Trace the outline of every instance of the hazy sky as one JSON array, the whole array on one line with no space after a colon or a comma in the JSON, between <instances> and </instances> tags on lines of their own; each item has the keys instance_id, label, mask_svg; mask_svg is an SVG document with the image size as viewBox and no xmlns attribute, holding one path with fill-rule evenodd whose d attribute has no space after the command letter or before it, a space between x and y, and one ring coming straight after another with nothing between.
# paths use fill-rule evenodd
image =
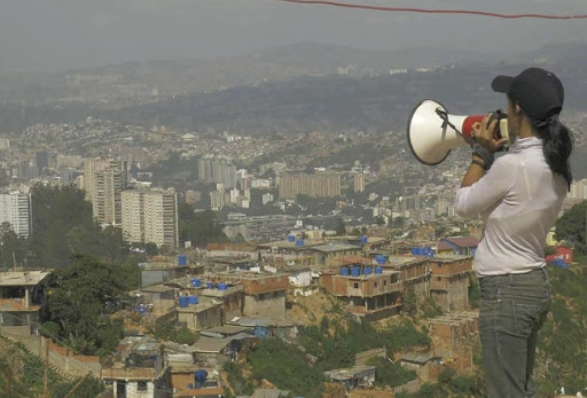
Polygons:
<instances>
[{"instance_id":1,"label":"hazy sky","mask_svg":"<svg viewBox=\"0 0 587 398\"><path fill-rule=\"evenodd\" d=\"M444 46L491 51L532 49L546 43L587 38L587 20L559 21L524 20L506 20L468 16L446 16L352 10L324 6L298 5L267 0L0 0L0 67L55 68L101 65L134 60L197 58L243 54L268 47L307 41L336 44L366 49L392 50L418 46ZM505 13L522 13L587 14L587 0L356 0L355 3L401 7L414 7L444 9L453 8L475 9Z\"/></svg>"}]
</instances>

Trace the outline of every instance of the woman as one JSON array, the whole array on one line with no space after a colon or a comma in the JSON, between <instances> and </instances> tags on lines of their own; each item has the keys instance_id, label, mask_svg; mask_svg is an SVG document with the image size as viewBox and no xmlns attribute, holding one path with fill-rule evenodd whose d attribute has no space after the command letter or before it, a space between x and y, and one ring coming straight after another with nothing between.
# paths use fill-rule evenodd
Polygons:
<instances>
[{"instance_id":1,"label":"woman","mask_svg":"<svg viewBox=\"0 0 587 398\"><path fill-rule=\"evenodd\" d=\"M492 81L492 90L507 94L508 104L507 116L510 136L517 139L506 155L494 160L493 153L507 143L507 139L495 140L493 134L497 123L488 116L474 127L472 134L475 140L471 164L456 194L455 207L459 215L472 218L481 215L485 221L484 236L475 254L474 269L478 278L482 297L479 324L489 398L524 398L536 396L532 380L537 334L549 310L551 293L543 250L548 232L554 224L572 180L569 159L572 148L571 132L558 120L564 102L564 90L561 81L552 73L539 68L528 68L515 77L499 76Z\"/></svg>"}]
</instances>

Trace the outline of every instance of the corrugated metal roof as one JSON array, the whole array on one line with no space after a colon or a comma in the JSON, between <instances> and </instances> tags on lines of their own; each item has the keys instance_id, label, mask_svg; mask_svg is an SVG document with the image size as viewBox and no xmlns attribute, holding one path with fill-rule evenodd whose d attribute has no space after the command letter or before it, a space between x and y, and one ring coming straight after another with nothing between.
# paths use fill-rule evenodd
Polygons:
<instances>
[{"instance_id":1,"label":"corrugated metal roof","mask_svg":"<svg viewBox=\"0 0 587 398\"><path fill-rule=\"evenodd\" d=\"M196 342L193 346L196 352L217 353L221 351L229 344L231 340L227 339L209 337L201 336Z\"/></svg>"},{"instance_id":2,"label":"corrugated metal roof","mask_svg":"<svg viewBox=\"0 0 587 398\"><path fill-rule=\"evenodd\" d=\"M432 355L413 353L408 353L404 355L403 355L400 360L403 361L407 361L417 363L422 365L438 357L430 356Z\"/></svg>"},{"instance_id":3,"label":"corrugated metal roof","mask_svg":"<svg viewBox=\"0 0 587 398\"><path fill-rule=\"evenodd\" d=\"M476 238L472 236L468 236L466 237L450 237L443 240L439 242L438 247L439 250L448 249L453 248L445 242L448 242L458 247L463 248L473 248L477 247L480 241Z\"/></svg>"}]
</instances>

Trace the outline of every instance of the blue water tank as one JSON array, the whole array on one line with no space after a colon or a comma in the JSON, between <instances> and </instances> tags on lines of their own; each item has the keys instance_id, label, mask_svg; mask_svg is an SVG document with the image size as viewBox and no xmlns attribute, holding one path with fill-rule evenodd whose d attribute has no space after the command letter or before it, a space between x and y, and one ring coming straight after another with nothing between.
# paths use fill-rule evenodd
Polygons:
<instances>
[{"instance_id":1,"label":"blue water tank","mask_svg":"<svg viewBox=\"0 0 587 398\"><path fill-rule=\"evenodd\" d=\"M195 372L195 376L196 386L199 382L200 384L200 385L205 382L208 374L209 373L205 370L199 370Z\"/></svg>"},{"instance_id":2,"label":"blue water tank","mask_svg":"<svg viewBox=\"0 0 587 398\"><path fill-rule=\"evenodd\" d=\"M289 235L288 237L288 241L290 242L294 242L296 237L294 236L296 235Z\"/></svg>"},{"instance_id":3,"label":"blue water tank","mask_svg":"<svg viewBox=\"0 0 587 398\"><path fill-rule=\"evenodd\" d=\"M366 236L362 236L361 239L361 244L367 244L368 242L368 237Z\"/></svg>"},{"instance_id":4,"label":"blue water tank","mask_svg":"<svg viewBox=\"0 0 587 398\"><path fill-rule=\"evenodd\" d=\"M227 290L228 287L226 283L219 283L217 286L218 290Z\"/></svg>"},{"instance_id":5,"label":"blue water tank","mask_svg":"<svg viewBox=\"0 0 587 398\"><path fill-rule=\"evenodd\" d=\"M417 255L418 253L418 249L420 248L415 247L411 249L411 254L413 255Z\"/></svg>"},{"instance_id":6,"label":"blue water tank","mask_svg":"<svg viewBox=\"0 0 587 398\"><path fill-rule=\"evenodd\" d=\"M185 255L178 255L178 266L186 266L187 264L187 256Z\"/></svg>"},{"instance_id":7,"label":"blue water tank","mask_svg":"<svg viewBox=\"0 0 587 398\"><path fill-rule=\"evenodd\" d=\"M185 308L189 306L189 296L180 296L179 299L179 307L181 308Z\"/></svg>"},{"instance_id":8,"label":"blue water tank","mask_svg":"<svg viewBox=\"0 0 587 398\"><path fill-rule=\"evenodd\" d=\"M357 266L354 266L352 269L352 276L360 276L361 268Z\"/></svg>"},{"instance_id":9,"label":"blue water tank","mask_svg":"<svg viewBox=\"0 0 587 398\"><path fill-rule=\"evenodd\" d=\"M198 297L196 296L187 296L189 297L189 301L188 299L189 304L194 305L198 304Z\"/></svg>"},{"instance_id":10,"label":"blue water tank","mask_svg":"<svg viewBox=\"0 0 587 398\"><path fill-rule=\"evenodd\" d=\"M375 258L376 262L379 264L384 264L385 262L385 256L383 255L377 255Z\"/></svg>"},{"instance_id":11,"label":"blue water tank","mask_svg":"<svg viewBox=\"0 0 587 398\"><path fill-rule=\"evenodd\" d=\"M379 266L375 268L375 274L383 274L383 268Z\"/></svg>"},{"instance_id":12,"label":"blue water tank","mask_svg":"<svg viewBox=\"0 0 587 398\"><path fill-rule=\"evenodd\" d=\"M214 284L211 282L209 280L206 284L207 289L212 289L214 288Z\"/></svg>"},{"instance_id":13,"label":"blue water tank","mask_svg":"<svg viewBox=\"0 0 587 398\"><path fill-rule=\"evenodd\" d=\"M345 267L342 267L340 273L340 275L347 276L349 275L349 268Z\"/></svg>"},{"instance_id":14,"label":"blue water tank","mask_svg":"<svg viewBox=\"0 0 587 398\"><path fill-rule=\"evenodd\" d=\"M193 278L191 281L191 283L192 287L199 288L201 285L201 280L198 278Z\"/></svg>"},{"instance_id":15,"label":"blue water tank","mask_svg":"<svg viewBox=\"0 0 587 398\"><path fill-rule=\"evenodd\" d=\"M372 272L372 268L369 266L365 266L363 270L363 274L368 275L370 275Z\"/></svg>"},{"instance_id":16,"label":"blue water tank","mask_svg":"<svg viewBox=\"0 0 587 398\"><path fill-rule=\"evenodd\" d=\"M296 241L296 245L297 247L301 247L304 246L304 240L302 239L300 239Z\"/></svg>"}]
</instances>

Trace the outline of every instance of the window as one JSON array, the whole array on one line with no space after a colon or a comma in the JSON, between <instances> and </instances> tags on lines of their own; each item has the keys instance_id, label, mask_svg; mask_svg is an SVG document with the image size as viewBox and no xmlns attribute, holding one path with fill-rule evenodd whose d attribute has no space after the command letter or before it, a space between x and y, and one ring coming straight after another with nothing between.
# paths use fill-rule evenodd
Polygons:
<instances>
[{"instance_id":1,"label":"window","mask_svg":"<svg viewBox=\"0 0 587 398\"><path fill-rule=\"evenodd\" d=\"M358 289L359 287L359 283L356 282L353 284L355 289Z\"/></svg>"},{"instance_id":2,"label":"window","mask_svg":"<svg viewBox=\"0 0 587 398\"><path fill-rule=\"evenodd\" d=\"M387 284L387 280L383 280L385 281L383 282L385 287Z\"/></svg>"},{"instance_id":3,"label":"window","mask_svg":"<svg viewBox=\"0 0 587 398\"><path fill-rule=\"evenodd\" d=\"M147 391L148 389L147 384L148 383L144 381L140 381L138 382L137 383L137 390L140 391Z\"/></svg>"},{"instance_id":4,"label":"window","mask_svg":"<svg viewBox=\"0 0 587 398\"><path fill-rule=\"evenodd\" d=\"M374 282L374 287L377 288L378 287L378 283L376 282Z\"/></svg>"},{"instance_id":5,"label":"window","mask_svg":"<svg viewBox=\"0 0 587 398\"><path fill-rule=\"evenodd\" d=\"M437 281L441 281L441 277L437 277Z\"/></svg>"}]
</instances>

